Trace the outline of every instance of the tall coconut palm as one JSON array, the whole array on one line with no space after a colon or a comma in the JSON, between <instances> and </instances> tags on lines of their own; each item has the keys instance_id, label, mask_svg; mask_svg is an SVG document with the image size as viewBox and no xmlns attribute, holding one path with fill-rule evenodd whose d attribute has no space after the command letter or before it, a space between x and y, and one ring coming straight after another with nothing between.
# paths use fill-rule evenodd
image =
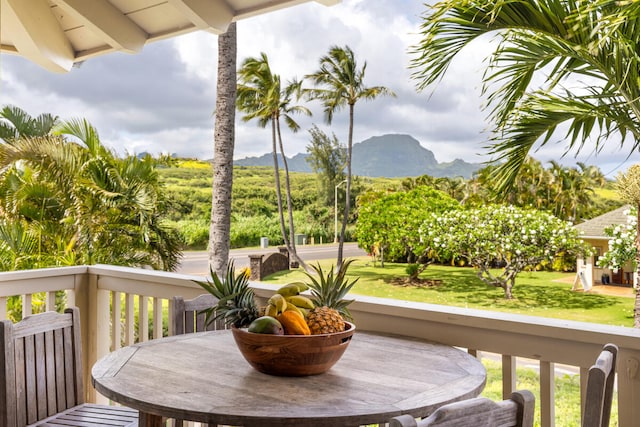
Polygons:
<instances>
[{"instance_id":1,"label":"tall coconut palm","mask_svg":"<svg viewBox=\"0 0 640 427\"><path fill-rule=\"evenodd\" d=\"M209 240L209 264L212 270L222 277L226 272L229 258L230 244L230 230L233 175L233 159L235 139L236 64L237 52L237 34L236 23L232 22L225 33L218 36L218 67L216 95L213 168L212 201Z\"/></svg>"},{"instance_id":2,"label":"tall coconut palm","mask_svg":"<svg viewBox=\"0 0 640 427\"><path fill-rule=\"evenodd\" d=\"M613 0L507 0L498 2L491 0L446 0L433 5L424 15L421 30L422 38L414 50L416 57L411 61L419 89L425 89L441 79L458 53L480 36L493 33L499 38L484 75L484 90L488 97L488 106L494 132L488 147L497 160L504 161L497 169L497 177L504 188L511 185L535 143L543 146L549 143L559 126L566 130L567 152L574 150L577 154L591 138L595 141L595 151L600 151L612 135L617 135L616 145L624 146L628 138L632 139L630 153L640 148L640 57L637 53L638 30L640 21L640 2L621 2Z\"/></svg>"},{"instance_id":3,"label":"tall coconut palm","mask_svg":"<svg viewBox=\"0 0 640 427\"><path fill-rule=\"evenodd\" d=\"M297 253L295 243L295 231L293 217L293 211L288 164L284 150L280 123L282 118L290 130L296 132L301 128L291 115L298 113L310 115L309 109L299 105L292 105L294 98L298 99L301 92L301 82L293 81L283 87L280 76L272 72L266 53L261 53L260 57L256 58L251 57L244 60L239 71L239 77L237 103L237 108L246 114L242 117L243 121L257 120L260 127L265 127L270 123L271 127L275 185L282 236L291 257L307 270L307 266ZM279 156L283 163L289 228L287 233L285 225L281 188L279 166Z\"/></svg>"},{"instance_id":4,"label":"tall coconut palm","mask_svg":"<svg viewBox=\"0 0 640 427\"><path fill-rule=\"evenodd\" d=\"M349 123L347 153L346 163L347 167L345 206L342 220L336 267L338 270L342 264L345 235L350 209L351 188L352 180L352 154L355 104L360 100L372 100L383 95L396 96L391 90L383 86L366 87L364 80L366 68L366 62L359 69L354 53L349 46L332 46L329 50L328 54L320 58L320 69L306 77L311 79L316 88L306 90L307 98L320 100L324 107L325 119L327 123L331 124L335 112L348 106L349 114Z\"/></svg>"}]
</instances>

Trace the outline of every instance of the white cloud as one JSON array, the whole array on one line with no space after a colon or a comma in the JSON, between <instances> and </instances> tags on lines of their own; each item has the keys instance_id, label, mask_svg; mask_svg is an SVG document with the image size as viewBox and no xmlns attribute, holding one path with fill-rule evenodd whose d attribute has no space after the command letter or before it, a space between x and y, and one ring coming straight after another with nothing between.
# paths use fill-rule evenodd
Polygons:
<instances>
[{"instance_id":1,"label":"white cloud","mask_svg":"<svg viewBox=\"0 0 640 427\"><path fill-rule=\"evenodd\" d=\"M303 76L317 69L319 59L332 45L351 46L361 64L367 62L366 85L384 85L396 92L398 98L385 98L356 104L355 142L386 133L403 133L415 137L442 162L459 158L471 162L486 161L487 124L480 92L482 68L491 50L490 41L481 39L460 54L443 80L433 90L417 93L408 67L410 46L418 42L419 16L424 10L422 2L407 0L344 0L340 4L328 8L315 2L240 21L238 25L238 63L247 57L267 53L273 70L286 79ZM20 58L4 55L0 56L0 105L16 104L33 116L48 111L63 118L84 117L97 127L104 142L119 152L165 152L208 159L213 153L213 118L217 65L217 36L202 31L174 39L150 44L138 55L112 54L92 59L65 75L51 74ZM561 159L564 149L562 144L550 144L533 155L545 162L554 158L569 166L581 161L598 165L605 172L621 170L638 161L638 154L623 164L627 152L616 145L596 156L586 151L577 160L571 154ZM284 131L287 155L304 152L309 139L308 129L315 123L328 133L335 133L340 141L347 142L347 111L338 112L331 127L324 124L321 106L311 102L312 118L299 117L302 131L295 135ZM238 115L235 157L258 156L271 151L270 131L251 123L241 123Z\"/></svg>"}]
</instances>

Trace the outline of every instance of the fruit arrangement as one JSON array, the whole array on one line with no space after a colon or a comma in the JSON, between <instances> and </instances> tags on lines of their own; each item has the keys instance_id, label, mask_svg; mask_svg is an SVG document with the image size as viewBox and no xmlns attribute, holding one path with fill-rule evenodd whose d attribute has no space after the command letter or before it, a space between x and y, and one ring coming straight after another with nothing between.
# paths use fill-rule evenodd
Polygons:
<instances>
[{"instance_id":1,"label":"fruit arrangement","mask_svg":"<svg viewBox=\"0 0 640 427\"><path fill-rule=\"evenodd\" d=\"M310 281L290 283L280 287L269 299L264 307L257 307L252 289L248 286L248 274L243 272L236 276L231 262L228 268L225 280L220 279L215 272L211 273L212 281L197 283L220 300L216 306L206 310L207 322L223 319L227 325L238 327L247 327L248 332L264 334L283 335L315 335L341 332L345 330L345 321L351 321L352 317L347 307L352 301L343 299L359 279L347 280L346 272L353 260L345 260L337 271L332 268L326 273L319 264L312 266L316 274L307 274ZM308 296L301 293L309 291Z\"/></svg>"},{"instance_id":2,"label":"fruit arrangement","mask_svg":"<svg viewBox=\"0 0 640 427\"><path fill-rule=\"evenodd\" d=\"M228 267L225 278L221 279L213 271L211 281L196 282L218 299L217 305L206 310L206 323L221 320L229 326L240 353L253 368L265 374L285 376L304 376L321 374L329 370L340 358L346 349L355 331L355 325L351 323L352 317L347 307L352 301L343 299L358 280L347 280L346 273L351 261L347 260L336 271L332 268L325 273L319 265L312 266L316 274L307 274L310 281L290 283L279 288L263 307L258 307L253 290L249 285L247 270L235 275L232 264Z\"/></svg>"},{"instance_id":3,"label":"fruit arrangement","mask_svg":"<svg viewBox=\"0 0 640 427\"><path fill-rule=\"evenodd\" d=\"M262 316L252 321L248 328L248 332L274 334L297 335L314 335L341 332L345 330L345 320L352 320L347 307L352 301L343 299L356 282L357 278L350 282L346 281L346 272L352 260L346 260L335 274L332 268L326 275L319 264L313 267L318 276L307 274L310 279L310 283L298 282L290 283L279 288L276 292L268 301ZM311 293L310 297L300 294L308 289Z\"/></svg>"}]
</instances>

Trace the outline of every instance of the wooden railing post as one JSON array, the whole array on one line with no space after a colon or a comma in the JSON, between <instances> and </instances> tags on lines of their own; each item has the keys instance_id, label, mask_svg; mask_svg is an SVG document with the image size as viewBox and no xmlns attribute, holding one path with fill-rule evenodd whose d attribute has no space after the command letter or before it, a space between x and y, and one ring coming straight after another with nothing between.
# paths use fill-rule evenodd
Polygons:
<instances>
[{"instance_id":1,"label":"wooden railing post","mask_svg":"<svg viewBox=\"0 0 640 427\"><path fill-rule=\"evenodd\" d=\"M108 403L107 399L99 395L91 385L91 368L96 361L109 353L111 340L109 327L110 319L110 303L109 291L98 290L98 276L87 272L83 277L78 276L75 289L75 303L80 309L82 326L83 358L85 375L86 401L100 403Z\"/></svg>"}]
</instances>

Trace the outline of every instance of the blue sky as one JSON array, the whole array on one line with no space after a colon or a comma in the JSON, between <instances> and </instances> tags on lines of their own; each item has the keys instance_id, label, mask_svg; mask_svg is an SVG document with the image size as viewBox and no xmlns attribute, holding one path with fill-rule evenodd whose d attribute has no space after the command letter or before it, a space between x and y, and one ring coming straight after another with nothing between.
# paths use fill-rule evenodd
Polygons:
<instances>
[{"instance_id":1,"label":"blue sky","mask_svg":"<svg viewBox=\"0 0 640 427\"><path fill-rule=\"evenodd\" d=\"M344 0L339 6L327 7L312 2L267 15L238 22L238 62L264 52L268 55L272 69L286 80L316 71L319 59L333 45L349 45L355 52L360 63L367 62L366 82L368 86L385 85L397 93L397 98L384 98L356 105L355 142L386 133L409 134L434 153L438 161L443 162L459 158L469 162L489 161L484 146L489 136L480 96L480 81L484 61L490 51L489 43L479 42L463 52L434 92L418 93L407 67L411 57L408 51L418 40L419 16L425 9L422 1L398 0ZM217 36L201 32L147 45L139 55L115 53L89 60L67 74L53 74L21 58L4 54L0 55L0 105L15 104L34 116L47 111L64 119L83 117L96 126L104 143L120 153L165 152L204 159L210 158L213 151L213 119L217 58ZM620 151L618 145L597 155L587 149L577 158L571 153L562 158L565 148L561 141L531 154L541 161L557 160L570 167L579 161L600 166L603 172L612 177L640 159L637 154L626 160L628 151ZM298 117L302 130L296 134L285 131L283 136L288 156L304 151L309 139L308 129L315 123L327 133L335 133L341 142L347 143L347 111L338 112L331 127L324 124L320 104L310 103L308 107L315 113L312 118ZM270 151L270 130L260 128L254 123L242 123L238 114L235 157L259 156Z\"/></svg>"}]
</instances>

